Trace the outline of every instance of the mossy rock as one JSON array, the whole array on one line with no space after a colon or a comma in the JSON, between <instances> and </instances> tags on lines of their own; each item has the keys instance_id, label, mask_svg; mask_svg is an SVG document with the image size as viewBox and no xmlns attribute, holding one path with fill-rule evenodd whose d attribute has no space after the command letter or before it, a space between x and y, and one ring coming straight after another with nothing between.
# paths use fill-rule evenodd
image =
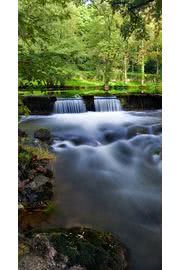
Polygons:
<instances>
[{"instance_id":1,"label":"mossy rock","mask_svg":"<svg viewBox=\"0 0 180 270\"><path fill-rule=\"evenodd\" d=\"M118 238L109 233L99 232L94 230L81 228L74 228L70 229L62 229L57 232L44 234L47 238L52 246L57 252L55 258L57 264L61 259L63 255L68 258L67 266L71 267L75 265L79 265L84 268L88 270L122 270L127 269L128 265L127 260L127 251ZM37 256L37 250L36 253Z\"/></svg>"},{"instance_id":2,"label":"mossy rock","mask_svg":"<svg viewBox=\"0 0 180 270\"><path fill-rule=\"evenodd\" d=\"M52 140L51 134L49 130L47 129L42 128L37 130L34 132L34 138L36 138L40 140L41 141L48 143L50 143Z\"/></svg>"},{"instance_id":3,"label":"mossy rock","mask_svg":"<svg viewBox=\"0 0 180 270\"><path fill-rule=\"evenodd\" d=\"M61 269L98 270L124 270L128 269L128 261L127 250L122 244L118 237L116 237L109 233L101 232L86 228L73 228L69 229L57 229L55 233L54 231L43 233L32 233L26 236L26 242L23 238L23 244L28 243L30 253L24 252L24 244L23 247L24 256L21 251L21 257L19 263L20 269L25 270L33 270L31 262L36 258L40 261L44 261L39 266L38 270L50 270L52 269L57 270ZM49 268L43 267L49 264ZM30 256L31 260L28 260ZM61 268L62 265L65 268Z\"/></svg>"},{"instance_id":4,"label":"mossy rock","mask_svg":"<svg viewBox=\"0 0 180 270\"><path fill-rule=\"evenodd\" d=\"M149 132L148 127L142 126L132 126L128 128L127 134L127 138L130 139L136 136L136 135L143 134L148 134Z\"/></svg>"}]
</instances>

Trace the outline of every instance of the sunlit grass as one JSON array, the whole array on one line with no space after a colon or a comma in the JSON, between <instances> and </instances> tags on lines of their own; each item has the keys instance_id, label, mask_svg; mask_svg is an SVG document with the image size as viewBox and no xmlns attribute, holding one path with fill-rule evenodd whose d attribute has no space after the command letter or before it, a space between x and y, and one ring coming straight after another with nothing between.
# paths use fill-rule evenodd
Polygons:
<instances>
[{"instance_id":1,"label":"sunlit grass","mask_svg":"<svg viewBox=\"0 0 180 270\"><path fill-rule=\"evenodd\" d=\"M102 95L107 94L107 92L104 91L102 82L98 82L85 80L70 80L64 83L67 85L62 89L37 89L33 88L29 90L19 90L19 95L24 96L47 96L68 97L72 97L78 95L82 96L83 95ZM122 81L118 81L114 82L110 82L110 89L108 92L108 94L118 94L118 95L125 94L143 93L156 94L161 94L162 90L162 86L161 83L151 82L147 82L142 86L140 82L136 82L136 81L133 82L131 81L126 84ZM66 89L66 86L68 87L72 86L72 89ZM80 88L82 87L86 87L84 88ZM80 87L79 89L76 88Z\"/></svg>"},{"instance_id":2,"label":"sunlit grass","mask_svg":"<svg viewBox=\"0 0 180 270\"><path fill-rule=\"evenodd\" d=\"M20 145L20 150L22 147L23 151L25 151L33 156L35 156L37 160L41 160L45 159L46 160L55 160L55 155L46 149L39 146L35 147L28 145L22 144L24 145Z\"/></svg>"}]
</instances>

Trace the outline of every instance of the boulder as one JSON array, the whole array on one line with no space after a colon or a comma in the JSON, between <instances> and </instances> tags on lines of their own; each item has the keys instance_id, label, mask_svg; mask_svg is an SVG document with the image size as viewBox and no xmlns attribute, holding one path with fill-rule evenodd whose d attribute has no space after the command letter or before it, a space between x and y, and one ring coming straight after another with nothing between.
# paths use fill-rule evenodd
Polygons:
<instances>
[{"instance_id":1,"label":"boulder","mask_svg":"<svg viewBox=\"0 0 180 270\"><path fill-rule=\"evenodd\" d=\"M52 142L52 137L50 131L47 129L42 128L37 130L34 132L34 138L39 139L40 141L48 143L48 144Z\"/></svg>"},{"instance_id":2,"label":"boulder","mask_svg":"<svg viewBox=\"0 0 180 270\"><path fill-rule=\"evenodd\" d=\"M152 133L156 135L158 135L162 133L162 125L158 124L156 124L152 126Z\"/></svg>"},{"instance_id":3,"label":"boulder","mask_svg":"<svg viewBox=\"0 0 180 270\"><path fill-rule=\"evenodd\" d=\"M19 262L18 269L19 270L50 270L50 269L45 259L39 256L31 255L25 255L27 256L23 256Z\"/></svg>"},{"instance_id":4,"label":"boulder","mask_svg":"<svg viewBox=\"0 0 180 270\"><path fill-rule=\"evenodd\" d=\"M18 130L18 137L22 138L20 137L24 138L22 137L27 137L27 133L21 129L19 127Z\"/></svg>"},{"instance_id":5,"label":"boulder","mask_svg":"<svg viewBox=\"0 0 180 270\"><path fill-rule=\"evenodd\" d=\"M118 130L108 130L104 132L104 138L107 143L111 143L120 139L123 139L125 136L125 131L124 129L120 129Z\"/></svg>"},{"instance_id":6,"label":"boulder","mask_svg":"<svg viewBox=\"0 0 180 270\"><path fill-rule=\"evenodd\" d=\"M24 207L19 201L18 206L18 212L20 212L24 211Z\"/></svg>"},{"instance_id":7,"label":"boulder","mask_svg":"<svg viewBox=\"0 0 180 270\"><path fill-rule=\"evenodd\" d=\"M127 251L118 237L116 237L109 233L101 232L86 228L73 228L69 229L59 229L53 232L33 234L26 242L28 242L30 247L29 254L22 255L19 259L19 270L59 270L63 269L70 270L101 270L99 269L108 270L124 270L128 269L128 260Z\"/></svg>"},{"instance_id":8,"label":"boulder","mask_svg":"<svg viewBox=\"0 0 180 270\"><path fill-rule=\"evenodd\" d=\"M32 182L27 185L26 187L31 188L33 190L37 191L43 186L49 182L49 178L45 176L40 174L40 175L35 176Z\"/></svg>"},{"instance_id":9,"label":"boulder","mask_svg":"<svg viewBox=\"0 0 180 270\"><path fill-rule=\"evenodd\" d=\"M19 191L19 196L24 204L29 208L37 208L42 207L53 198L53 186L52 179L41 174L39 174L35 176L32 181L25 185L23 189Z\"/></svg>"},{"instance_id":10,"label":"boulder","mask_svg":"<svg viewBox=\"0 0 180 270\"><path fill-rule=\"evenodd\" d=\"M130 139L133 137L134 137L139 134L148 134L149 132L149 128L145 126L134 126L136 125L129 127L127 131L127 138Z\"/></svg>"}]
</instances>

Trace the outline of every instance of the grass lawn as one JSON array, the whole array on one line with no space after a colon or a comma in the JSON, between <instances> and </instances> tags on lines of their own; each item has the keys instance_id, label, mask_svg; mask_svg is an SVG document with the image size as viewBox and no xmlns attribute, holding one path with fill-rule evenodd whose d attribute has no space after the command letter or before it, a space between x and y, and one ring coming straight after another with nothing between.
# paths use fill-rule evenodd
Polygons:
<instances>
[{"instance_id":1,"label":"grass lawn","mask_svg":"<svg viewBox=\"0 0 180 270\"><path fill-rule=\"evenodd\" d=\"M101 82L96 81L80 80L69 80L65 82L65 86L70 86L74 87L72 86L78 86L76 87L81 86L103 86L103 83Z\"/></svg>"}]
</instances>

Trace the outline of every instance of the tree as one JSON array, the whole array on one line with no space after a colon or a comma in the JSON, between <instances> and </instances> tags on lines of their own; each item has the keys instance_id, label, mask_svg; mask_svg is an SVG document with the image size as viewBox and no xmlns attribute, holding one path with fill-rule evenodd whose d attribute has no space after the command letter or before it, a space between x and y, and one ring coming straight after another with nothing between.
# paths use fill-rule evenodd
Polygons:
<instances>
[{"instance_id":1,"label":"tree","mask_svg":"<svg viewBox=\"0 0 180 270\"><path fill-rule=\"evenodd\" d=\"M19 11L19 79L30 81L38 81L47 86L52 86L60 82L62 86L65 80L73 76L76 72L76 65L75 63L80 56L82 44L77 34L76 36L77 28L77 22L76 17L79 18L76 6L71 3L67 3L68 1L49 0L45 1L39 0L32 0L30 4L28 0L20 0Z\"/></svg>"},{"instance_id":2,"label":"tree","mask_svg":"<svg viewBox=\"0 0 180 270\"><path fill-rule=\"evenodd\" d=\"M109 83L111 79L111 74L115 65L117 65L122 48L122 39L120 36L119 30L117 26L119 18L113 13L109 4L105 2L100 5L100 1L95 1L91 9L91 20L90 20L86 30L86 35L87 53L90 59L93 59L94 64L96 68L97 73L102 74L104 83L104 87L107 91L109 88Z\"/></svg>"},{"instance_id":3,"label":"tree","mask_svg":"<svg viewBox=\"0 0 180 270\"><path fill-rule=\"evenodd\" d=\"M64 86L66 80L73 78L89 78L103 81L105 89L108 89L110 81L114 78L122 79L122 75L126 84L128 81L128 73L130 66L134 73L134 67L140 67L142 85L145 79L145 69L148 63L155 63L158 76L161 68L161 19L157 23L151 9L155 7L155 1L148 2L140 0L117 1L101 0L88 1L74 0L33 0L29 2L28 0L19 0L19 81L29 85L41 85L51 87L58 85Z\"/></svg>"},{"instance_id":4,"label":"tree","mask_svg":"<svg viewBox=\"0 0 180 270\"><path fill-rule=\"evenodd\" d=\"M113 10L120 13L122 17L123 16L124 20L124 24L121 30L125 38L129 37L136 29L143 29L145 26L147 19L150 23L152 20L156 23L157 27L157 28L161 26L159 24L161 20L162 8L162 0L108 0L111 5Z\"/></svg>"}]
</instances>

